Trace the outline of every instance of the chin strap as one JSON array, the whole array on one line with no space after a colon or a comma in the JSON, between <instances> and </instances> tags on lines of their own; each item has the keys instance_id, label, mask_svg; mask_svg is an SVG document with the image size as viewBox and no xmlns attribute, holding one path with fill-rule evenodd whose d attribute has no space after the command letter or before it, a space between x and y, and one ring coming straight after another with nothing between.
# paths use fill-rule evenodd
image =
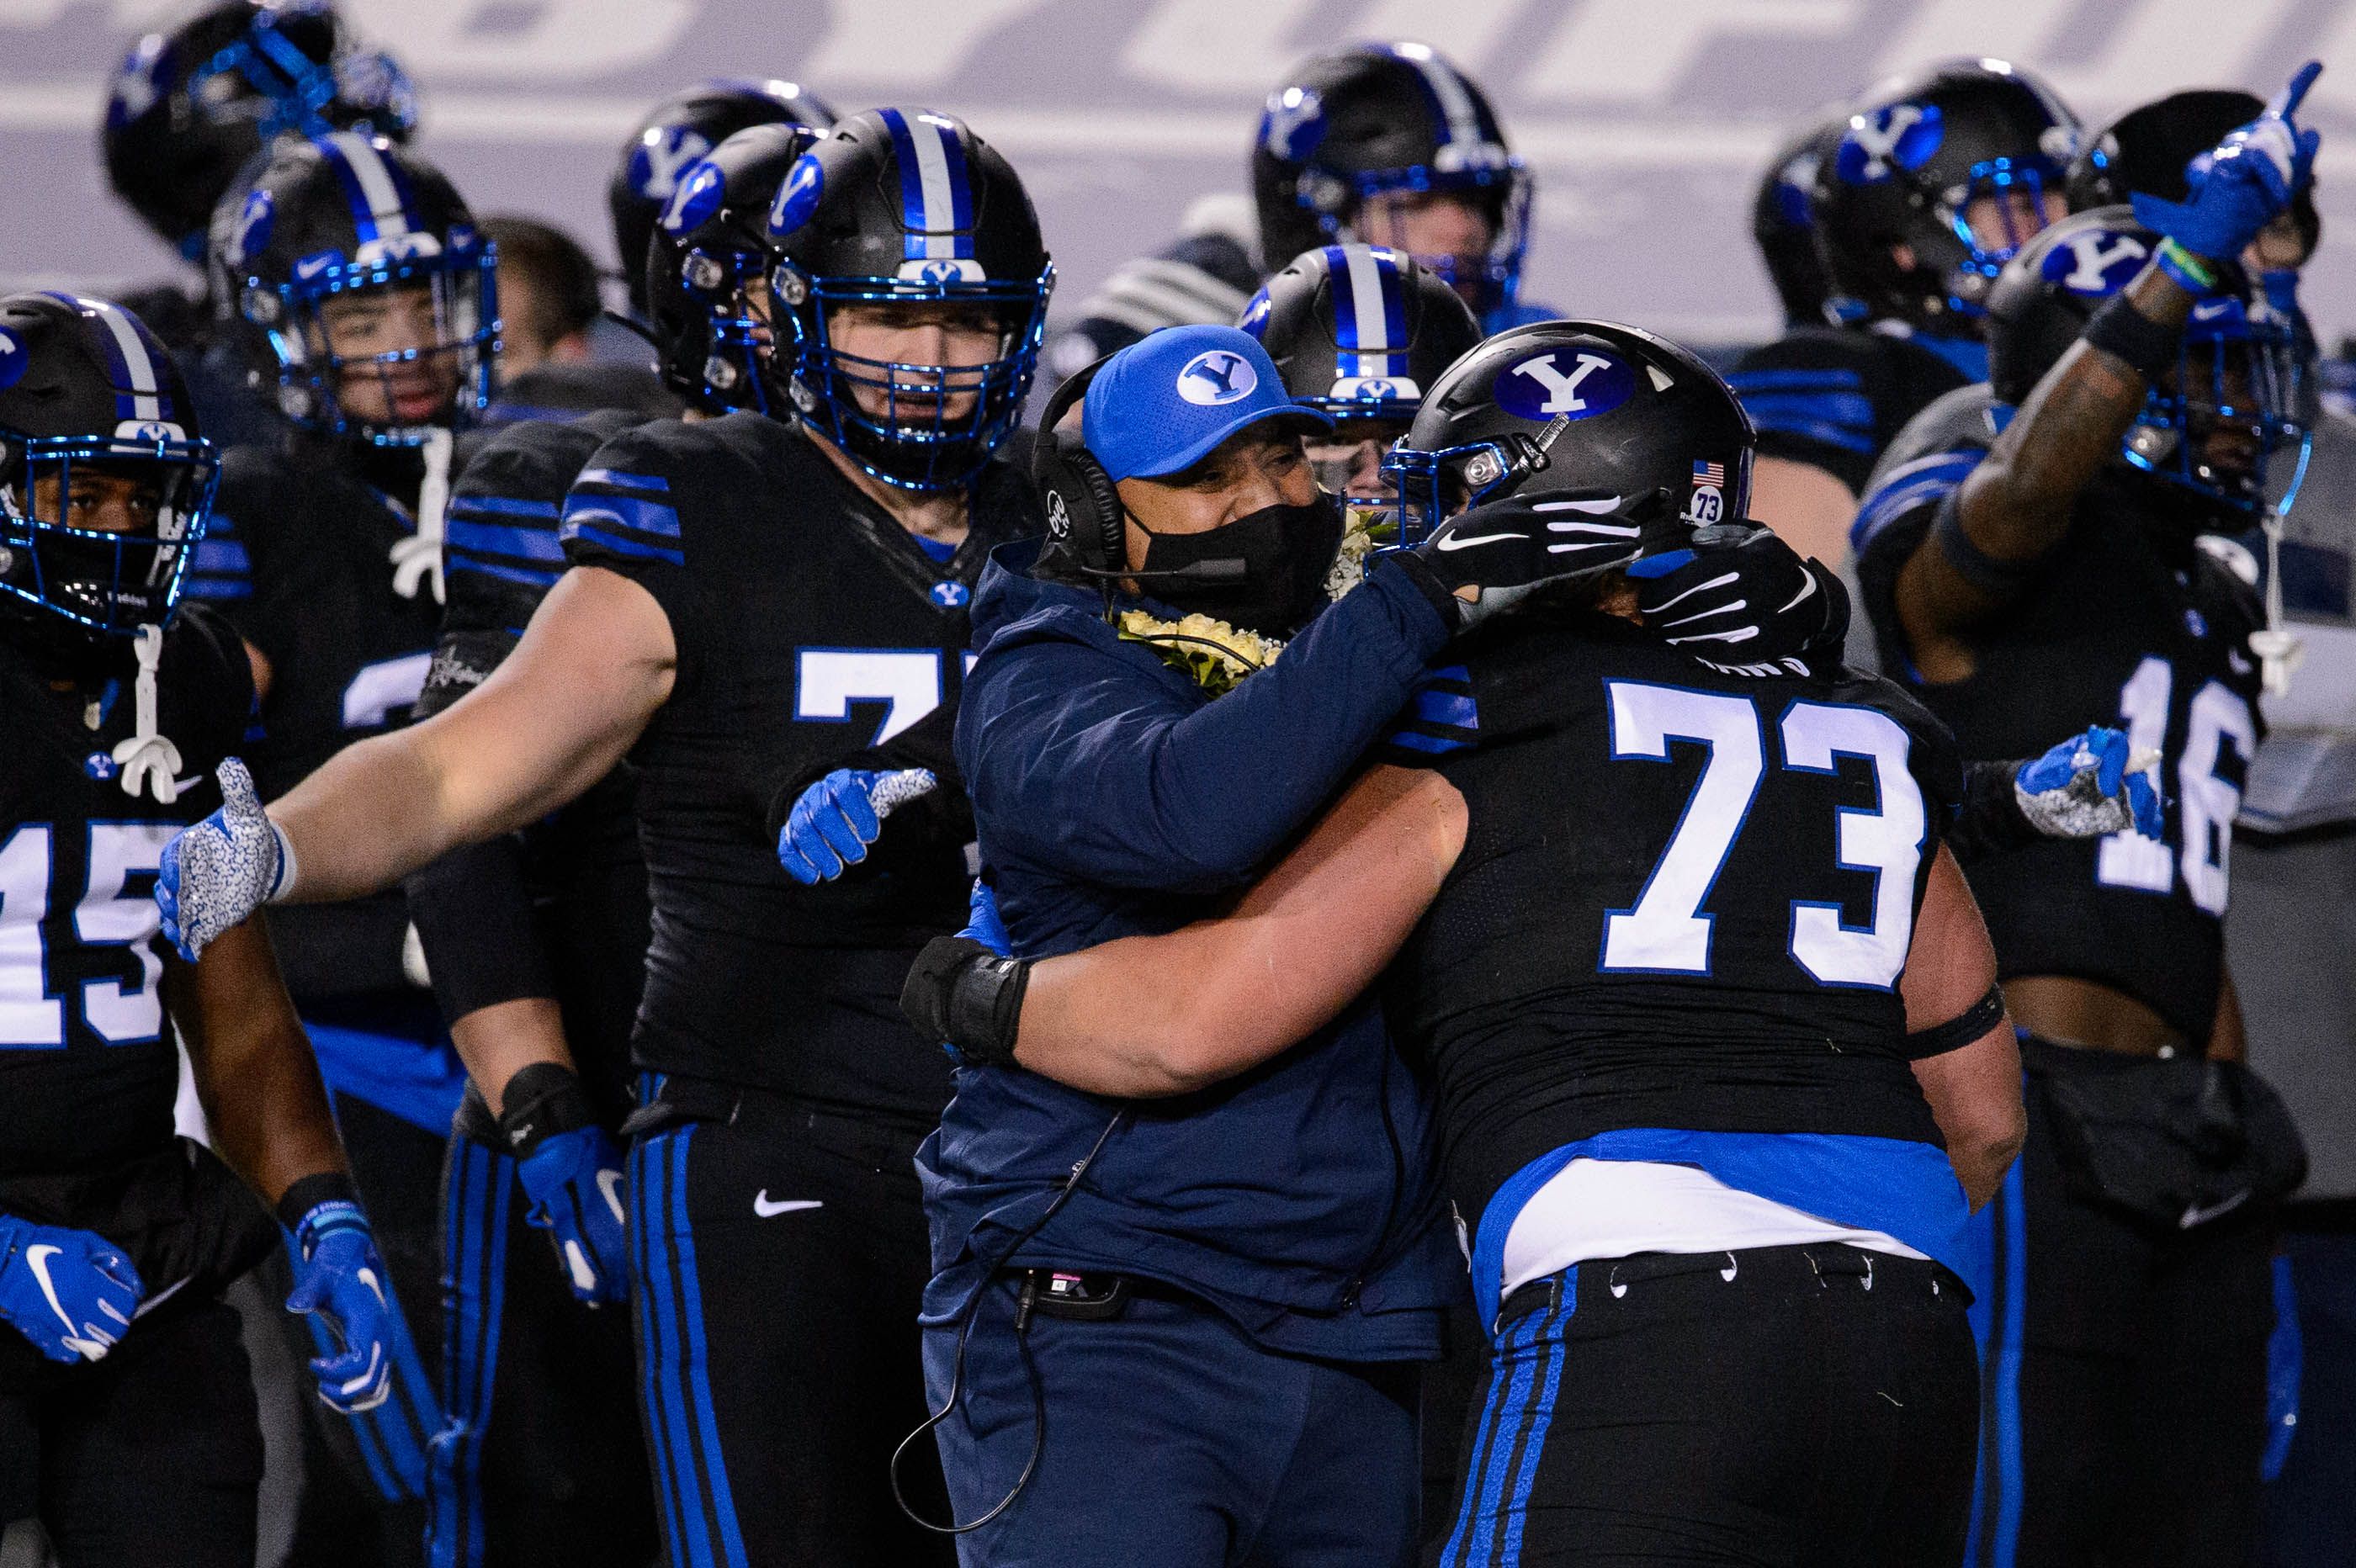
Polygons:
<instances>
[{"instance_id":1,"label":"chin strap","mask_svg":"<svg viewBox=\"0 0 2356 1568\"><path fill-rule=\"evenodd\" d=\"M137 668L134 683L134 732L113 747L111 755L120 768L119 782L125 794L136 799L145 786L159 804L175 804L181 786L175 777L182 763L176 745L158 731L158 669L164 639L162 627L143 624L136 633L134 646Z\"/></svg>"},{"instance_id":2,"label":"chin strap","mask_svg":"<svg viewBox=\"0 0 2356 1568\"><path fill-rule=\"evenodd\" d=\"M2283 625L2283 597L2280 553L2284 517L2297 497L2312 451L2312 435L2302 441L2297 470L2279 505L2268 505L2262 515L2261 527L2266 548L2265 608L2265 626L2249 636L2250 648L2261 658L2263 691L2278 698L2288 692L2291 676L2304 658L2304 639Z\"/></svg>"},{"instance_id":3,"label":"chin strap","mask_svg":"<svg viewBox=\"0 0 2356 1568\"><path fill-rule=\"evenodd\" d=\"M429 432L421 446L424 461L413 533L393 544L389 558L394 570L393 590L404 599L415 599L422 583L429 582L434 603L445 603L442 553L454 439L451 431L437 426Z\"/></svg>"}]
</instances>

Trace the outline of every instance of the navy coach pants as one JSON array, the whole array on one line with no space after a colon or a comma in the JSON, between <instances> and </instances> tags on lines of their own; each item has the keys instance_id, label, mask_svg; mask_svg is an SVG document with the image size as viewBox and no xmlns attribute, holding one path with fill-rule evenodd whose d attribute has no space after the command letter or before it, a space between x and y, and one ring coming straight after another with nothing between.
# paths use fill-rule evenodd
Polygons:
<instances>
[{"instance_id":1,"label":"navy coach pants","mask_svg":"<svg viewBox=\"0 0 2356 1568\"><path fill-rule=\"evenodd\" d=\"M966 1568L1074 1568L1079 1564L1150 1563L1158 1568L1389 1568L1413 1561L1420 1476L1416 1405L1419 1367L1411 1363L1343 1364L1280 1356L1258 1348L1215 1308L1177 1292L1148 1287L1109 1319L1082 1320L1034 1314L1017 1345L1015 1275L1002 1275L987 1288L968 1343L958 1409L935 1431L958 1521L979 1519L1016 1486L1039 1433L1023 1350L1026 1346L1044 1398L1044 1439L1036 1469L1004 1514L959 1541ZM958 1335L954 1325L925 1331L927 1392L936 1408L948 1396Z\"/></svg>"}]
</instances>

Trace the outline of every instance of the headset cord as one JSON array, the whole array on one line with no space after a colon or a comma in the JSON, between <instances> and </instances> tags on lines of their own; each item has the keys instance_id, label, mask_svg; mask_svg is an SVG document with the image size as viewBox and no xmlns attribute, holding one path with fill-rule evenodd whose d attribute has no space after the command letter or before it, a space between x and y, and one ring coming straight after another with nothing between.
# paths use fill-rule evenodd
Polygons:
<instances>
[{"instance_id":1,"label":"headset cord","mask_svg":"<svg viewBox=\"0 0 2356 1568\"><path fill-rule=\"evenodd\" d=\"M909 1446L941 1424L956 1409L960 1398L967 1345L992 1281L1018 1250L1034 1237L1071 1197L1111 1135L1129 1114L1126 1106L1110 1119L1046 1209L991 1259L972 1296L960 1314L950 1382L943 1404L901 1441L891 1457L888 1473L896 1505L912 1522L933 1533L958 1537L984 1527L1007 1510L1025 1488L1044 1454L1045 1411L1044 1387L1027 1343L1027 1326L1036 1301L1036 1281L1026 1278L1019 1298L1015 1328L1017 1347L1033 1403L1034 1436L1025 1465L1008 1492L983 1515L965 1523L940 1524L924 1518L907 1499L901 1480L901 1465Z\"/></svg>"}]
</instances>

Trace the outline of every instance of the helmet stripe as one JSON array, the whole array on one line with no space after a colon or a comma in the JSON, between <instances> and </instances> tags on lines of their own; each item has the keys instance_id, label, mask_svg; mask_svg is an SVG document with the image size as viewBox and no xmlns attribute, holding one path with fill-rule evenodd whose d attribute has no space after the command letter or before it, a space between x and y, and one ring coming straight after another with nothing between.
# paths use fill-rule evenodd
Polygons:
<instances>
[{"instance_id":1,"label":"helmet stripe","mask_svg":"<svg viewBox=\"0 0 2356 1568\"><path fill-rule=\"evenodd\" d=\"M900 176L905 259L955 258L971 255L971 199L962 148L958 144L955 123L932 114L918 114L912 120L896 109L879 111L892 136ZM934 234L930 229L954 229L961 232Z\"/></svg>"},{"instance_id":2,"label":"helmet stripe","mask_svg":"<svg viewBox=\"0 0 2356 1568\"><path fill-rule=\"evenodd\" d=\"M111 302L59 293L50 296L72 306L84 319L98 323L104 330L96 335L109 362L110 375L115 389L117 420L152 423L172 419L150 347L136 321Z\"/></svg>"},{"instance_id":3,"label":"helmet stripe","mask_svg":"<svg viewBox=\"0 0 2356 1568\"><path fill-rule=\"evenodd\" d=\"M1345 251L1354 311L1356 356L1355 376L1385 378L1392 375L1391 351L1397 346L1389 330L1390 311L1387 307L1387 280L1378 251L1361 247Z\"/></svg>"},{"instance_id":4,"label":"helmet stripe","mask_svg":"<svg viewBox=\"0 0 2356 1568\"><path fill-rule=\"evenodd\" d=\"M361 242L404 237L411 232L409 212L391 167L367 138L346 131L320 139L316 143L343 185Z\"/></svg>"}]
</instances>

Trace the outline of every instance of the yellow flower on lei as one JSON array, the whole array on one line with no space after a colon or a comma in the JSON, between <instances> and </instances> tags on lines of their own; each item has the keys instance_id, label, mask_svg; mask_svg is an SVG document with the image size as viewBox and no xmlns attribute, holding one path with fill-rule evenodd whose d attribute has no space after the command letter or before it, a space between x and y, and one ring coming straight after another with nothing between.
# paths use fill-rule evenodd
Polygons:
<instances>
[{"instance_id":1,"label":"yellow flower on lei","mask_svg":"<svg viewBox=\"0 0 2356 1568\"><path fill-rule=\"evenodd\" d=\"M1239 679L1272 662L1283 644L1200 613L1189 614L1173 623L1153 617L1138 609L1120 613L1116 626L1121 638L1149 645L1169 666L1181 671L1215 697L1231 689Z\"/></svg>"}]
</instances>

